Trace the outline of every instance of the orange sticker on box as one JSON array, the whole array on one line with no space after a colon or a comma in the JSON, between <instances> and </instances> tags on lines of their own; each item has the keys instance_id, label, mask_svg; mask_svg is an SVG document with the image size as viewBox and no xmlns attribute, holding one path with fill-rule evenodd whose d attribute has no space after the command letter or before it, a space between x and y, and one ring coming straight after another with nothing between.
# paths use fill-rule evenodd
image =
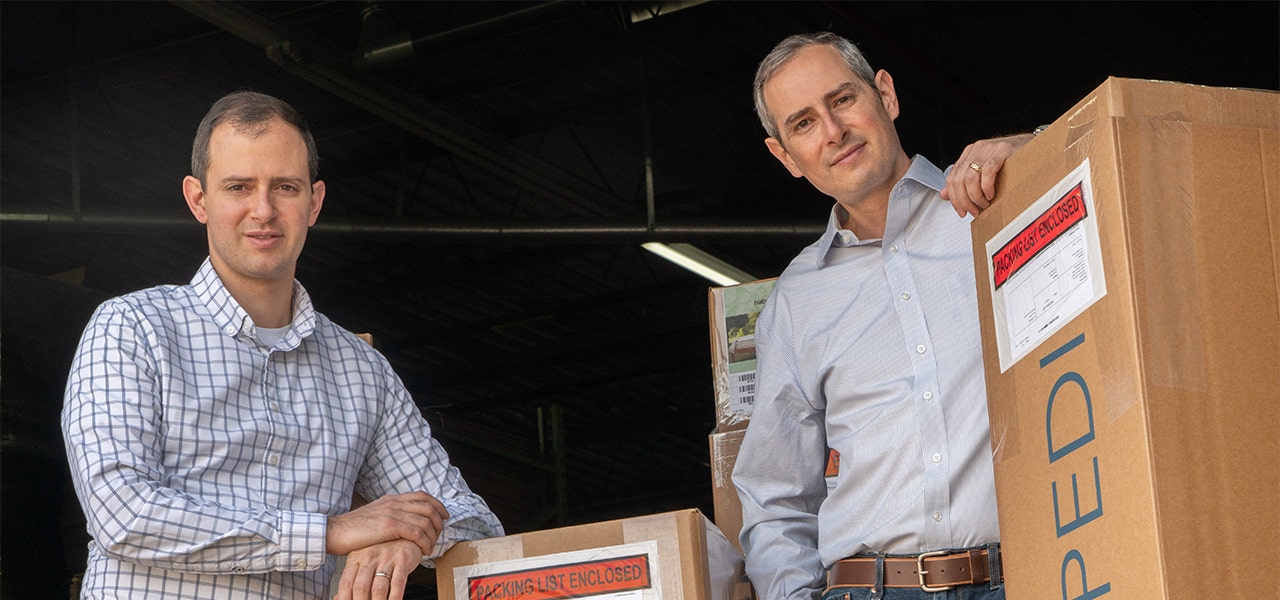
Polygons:
<instances>
[{"instance_id":1,"label":"orange sticker on box","mask_svg":"<svg viewBox=\"0 0 1280 600\"><path fill-rule=\"evenodd\" d=\"M1083 183L1078 183L1061 198L992 255L992 270L994 286L997 290L1038 253L1068 230L1087 216L1087 210L1082 189Z\"/></svg>"},{"instance_id":2,"label":"orange sticker on box","mask_svg":"<svg viewBox=\"0 0 1280 600\"><path fill-rule=\"evenodd\" d=\"M468 577L468 600L555 600L632 591L651 587L651 574L648 554L637 555L573 563L511 572Z\"/></svg>"}]
</instances>

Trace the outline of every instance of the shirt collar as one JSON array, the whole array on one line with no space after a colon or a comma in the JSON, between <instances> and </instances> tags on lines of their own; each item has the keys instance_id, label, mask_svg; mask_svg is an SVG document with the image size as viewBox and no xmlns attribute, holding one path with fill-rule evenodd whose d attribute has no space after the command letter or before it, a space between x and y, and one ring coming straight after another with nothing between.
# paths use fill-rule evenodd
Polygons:
<instances>
[{"instance_id":1,"label":"shirt collar","mask_svg":"<svg viewBox=\"0 0 1280 600\"><path fill-rule=\"evenodd\" d=\"M935 192L941 191L945 185L945 174L924 157L917 154L912 160L907 172L894 188L890 199L901 197L908 201L916 201L928 196L920 194L901 194L899 190L909 187L926 188ZM833 206L830 212L826 229L816 244L820 250L817 254L815 266L820 267L826 263L827 257L833 248L854 246L868 244L878 240L861 240L850 231L841 228L841 224L848 212L837 202Z\"/></svg>"},{"instance_id":2,"label":"shirt collar","mask_svg":"<svg viewBox=\"0 0 1280 600\"><path fill-rule=\"evenodd\" d=\"M234 337L242 333L256 340L255 326L249 315L225 287L213 266L210 258L206 258L192 280L191 285L197 296L207 308L214 323L223 334ZM295 280L293 284L292 308L293 318L285 335L276 347L286 351L295 348L316 329L316 314L308 294L299 282Z\"/></svg>"}]
</instances>

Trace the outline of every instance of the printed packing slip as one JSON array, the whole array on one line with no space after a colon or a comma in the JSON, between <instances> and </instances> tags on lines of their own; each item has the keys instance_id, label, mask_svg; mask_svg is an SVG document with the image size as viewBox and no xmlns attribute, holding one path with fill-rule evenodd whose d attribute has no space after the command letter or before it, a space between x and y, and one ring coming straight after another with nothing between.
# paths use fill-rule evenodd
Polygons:
<instances>
[{"instance_id":1,"label":"printed packing slip","mask_svg":"<svg viewBox=\"0 0 1280 600\"><path fill-rule=\"evenodd\" d=\"M972 230L1005 574L1010 599L1162 599L1279 597L1280 586L1280 316L1280 93L1111 77L1005 163L993 206L973 221Z\"/></svg>"}]
</instances>

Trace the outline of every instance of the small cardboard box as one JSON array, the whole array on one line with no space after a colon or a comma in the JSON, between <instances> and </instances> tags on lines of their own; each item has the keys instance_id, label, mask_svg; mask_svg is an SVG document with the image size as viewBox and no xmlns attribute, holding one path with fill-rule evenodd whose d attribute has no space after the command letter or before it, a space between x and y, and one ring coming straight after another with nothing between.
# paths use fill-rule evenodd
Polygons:
<instances>
[{"instance_id":1,"label":"small cardboard box","mask_svg":"<svg viewBox=\"0 0 1280 600\"><path fill-rule=\"evenodd\" d=\"M717 431L745 430L754 404L756 363L755 350L755 323L774 285L776 277L732 286L710 288L708 293L713 381L717 418Z\"/></svg>"},{"instance_id":2,"label":"small cardboard box","mask_svg":"<svg viewBox=\"0 0 1280 600\"><path fill-rule=\"evenodd\" d=\"M747 600L751 591L745 575L742 555L697 508L460 543L436 561L439 598L450 600L501 600L574 598L588 596L601 599L672 600Z\"/></svg>"},{"instance_id":3,"label":"small cardboard box","mask_svg":"<svg viewBox=\"0 0 1280 600\"><path fill-rule=\"evenodd\" d=\"M1280 587L1280 233L1280 99L1279 93L1111 78L1009 159L1000 176L995 204L974 221L972 229L1005 574L1009 598L1094 598L1161 599L1277 597Z\"/></svg>"}]
</instances>

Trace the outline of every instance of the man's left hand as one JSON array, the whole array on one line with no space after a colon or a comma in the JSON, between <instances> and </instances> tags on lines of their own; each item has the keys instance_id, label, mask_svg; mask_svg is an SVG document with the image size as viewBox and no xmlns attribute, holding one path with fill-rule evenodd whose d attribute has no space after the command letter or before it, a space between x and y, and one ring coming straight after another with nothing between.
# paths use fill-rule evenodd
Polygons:
<instances>
[{"instance_id":1,"label":"man's left hand","mask_svg":"<svg viewBox=\"0 0 1280 600\"><path fill-rule=\"evenodd\" d=\"M1033 135L1029 133L978 141L967 146L948 174L940 197L950 202L960 218L967 214L976 216L989 206L995 194L995 181L1007 158L1032 139Z\"/></svg>"},{"instance_id":2,"label":"man's left hand","mask_svg":"<svg viewBox=\"0 0 1280 600\"><path fill-rule=\"evenodd\" d=\"M335 600L403 600L408 576L419 564L423 555L419 547L413 542L403 539L396 539L353 551L347 555Z\"/></svg>"}]
</instances>

